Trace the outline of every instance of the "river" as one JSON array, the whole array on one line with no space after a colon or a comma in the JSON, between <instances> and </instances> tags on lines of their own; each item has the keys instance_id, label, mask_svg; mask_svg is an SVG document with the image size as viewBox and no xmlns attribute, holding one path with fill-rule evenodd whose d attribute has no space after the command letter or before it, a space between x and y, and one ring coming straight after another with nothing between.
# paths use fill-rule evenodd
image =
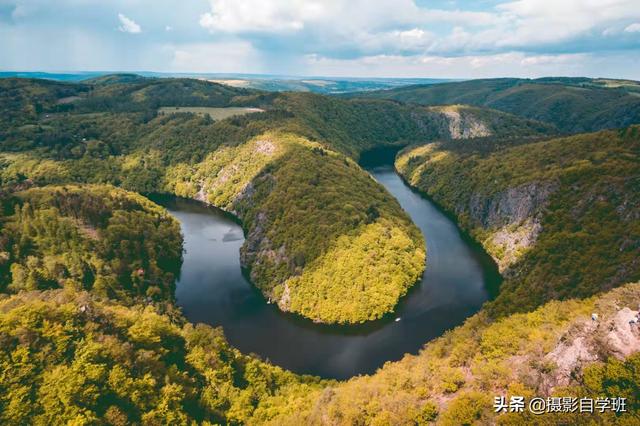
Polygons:
<instances>
[{"instance_id":1,"label":"river","mask_svg":"<svg viewBox=\"0 0 640 426\"><path fill-rule=\"evenodd\" d=\"M242 228L224 213L194 201L175 198L162 199L161 203L180 221L184 239L185 254L181 272L176 288L177 303L191 322L222 326L229 342L244 353L254 353L273 363L298 373L318 375L327 378L345 379L354 375L372 373L386 362L400 359L406 353L416 353L425 343L459 324L479 310L497 284L499 278L489 257L462 235L456 225L431 202L415 192L405 184L389 165L368 170L399 202L425 236L427 249L427 266L421 281L415 285L400 303L395 313L382 320L359 326L335 326L319 325L293 315L280 312L275 305L269 305L241 271L239 250L244 241Z\"/></svg>"}]
</instances>

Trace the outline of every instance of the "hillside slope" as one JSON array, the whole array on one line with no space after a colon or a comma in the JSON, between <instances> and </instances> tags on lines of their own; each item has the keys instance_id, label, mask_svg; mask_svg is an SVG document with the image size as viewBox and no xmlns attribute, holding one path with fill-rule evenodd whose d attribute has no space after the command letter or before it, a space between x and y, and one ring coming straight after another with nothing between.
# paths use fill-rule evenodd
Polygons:
<instances>
[{"instance_id":1,"label":"hillside slope","mask_svg":"<svg viewBox=\"0 0 640 426\"><path fill-rule=\"evenodd\" d=\"M182 257L182 247L178 223L162 209L141 196L110 186L87 185L83 186L70 185L62 187L41 187L7 194L3 197L0 236L0 290L11 292L51 289L60 287L90 291L99 296L115 298L124 303L136 303L146 299L159 301L172 300Z\"/></svg>"},{"instance_id":2,"label":"hillside slope","mask_svg":"<svg viewBox=\"0 0 640 426\"><path fill-rule=\"evenodd\" d=\"M429 85L408 86L394 89L363 93L350 94L351 97L386 99L422 105L437 105L466 104L487 107L552 124L564 133L576 133L623 127L640 122L640 98L637 91L629 89L624 85L607 85L596 80L586 79L554 79L550 78L533 80L504 78L500 79L477 80ZM632 89L638 85L631 85Z\"/></svg>"},{"instance_id":3,"label":"hillside slope","mask_svg":"<svg viewBox=\"0 0 640 426\"><path fill-rule=\"evenodd\" d=\"M502 149L489 153L460 152L448 144L431 144L407 149L396 160L396 168L410 184L428 194L457 217L462 227L483 244L499 265L505 278L499 295L489 309L496 314L530 310L551 299L588 296L640 278L640 138L640 126L623 130L585 134Z\"/></svg>"}]
</instances>

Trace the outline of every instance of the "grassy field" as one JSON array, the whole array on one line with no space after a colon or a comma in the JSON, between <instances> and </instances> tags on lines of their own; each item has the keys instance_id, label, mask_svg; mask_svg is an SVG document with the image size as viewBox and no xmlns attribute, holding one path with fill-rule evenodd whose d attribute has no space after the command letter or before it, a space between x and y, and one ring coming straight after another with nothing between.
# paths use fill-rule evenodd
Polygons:
<instances>
[{"instance_id":1,"label":"grassy field","mask_svg":"<svg viewBox=\"0 0 640 426\"><path fill-rule=\"evenodd\" d=\"M222 108L208 107L163 107L158 110L158 114L185 113L191 113L203 116L209 115L215 120L222 120L234 116L236 116L265 111L259 108L237 107L226 107Z\"/></svg>"}]
</instances>

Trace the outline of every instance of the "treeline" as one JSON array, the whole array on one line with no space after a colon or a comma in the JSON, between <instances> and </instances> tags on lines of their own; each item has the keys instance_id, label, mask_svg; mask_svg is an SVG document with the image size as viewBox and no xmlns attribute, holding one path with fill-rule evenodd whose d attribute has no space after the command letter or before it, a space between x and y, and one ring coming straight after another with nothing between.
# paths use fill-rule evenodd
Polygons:
<instances>
[{"instance_id":1,"label":"treeline","mask_svg":"<svg viewBox=\"0 0 640 426\"><path fill-rule=\"evenodd\" d=\"M269 105L276 94L248 89L230 87L200 80L175 78L169 79L144 78L118 80L98 79L93 81L92 91L74 106L77 112L137 112L154 111L163 106L189 106L212 107L241 106L255 106L259 107Z\"/></svg>"},{"instance_id":2,"label":"treeline","mask_svg":"<svg viewBox=\"0 0 640 426\"><path fill-rule=\"evenodd\" d=\"M4 130L35 122L44 111L64 111L69 109L68 105L59 103L59 100L87 93L90 89L85 85L56 82L47 80L12 78L0 78L0 109L2 113L0 117L0 141L3 136Z\"/></svg>"}]
</instances>

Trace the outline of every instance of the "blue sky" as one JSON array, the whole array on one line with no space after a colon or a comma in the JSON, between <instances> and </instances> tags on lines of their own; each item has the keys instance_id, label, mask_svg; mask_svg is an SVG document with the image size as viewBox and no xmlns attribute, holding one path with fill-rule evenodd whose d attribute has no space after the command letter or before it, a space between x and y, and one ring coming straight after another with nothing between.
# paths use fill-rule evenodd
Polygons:
<instances>
[{"instance_id":1,"label":"blue sky","mask_svg":"<svg viewBox=\"0 0 640 426\"><path fill-rule=\"evenodd\" d=\"M580 75L640 79L640 0L435 0L136 0L0 0L0 70L66 71L97 70L234 73L258 73L320 76L472 78L502 76Z\"/></svg>"}]
</instances>

